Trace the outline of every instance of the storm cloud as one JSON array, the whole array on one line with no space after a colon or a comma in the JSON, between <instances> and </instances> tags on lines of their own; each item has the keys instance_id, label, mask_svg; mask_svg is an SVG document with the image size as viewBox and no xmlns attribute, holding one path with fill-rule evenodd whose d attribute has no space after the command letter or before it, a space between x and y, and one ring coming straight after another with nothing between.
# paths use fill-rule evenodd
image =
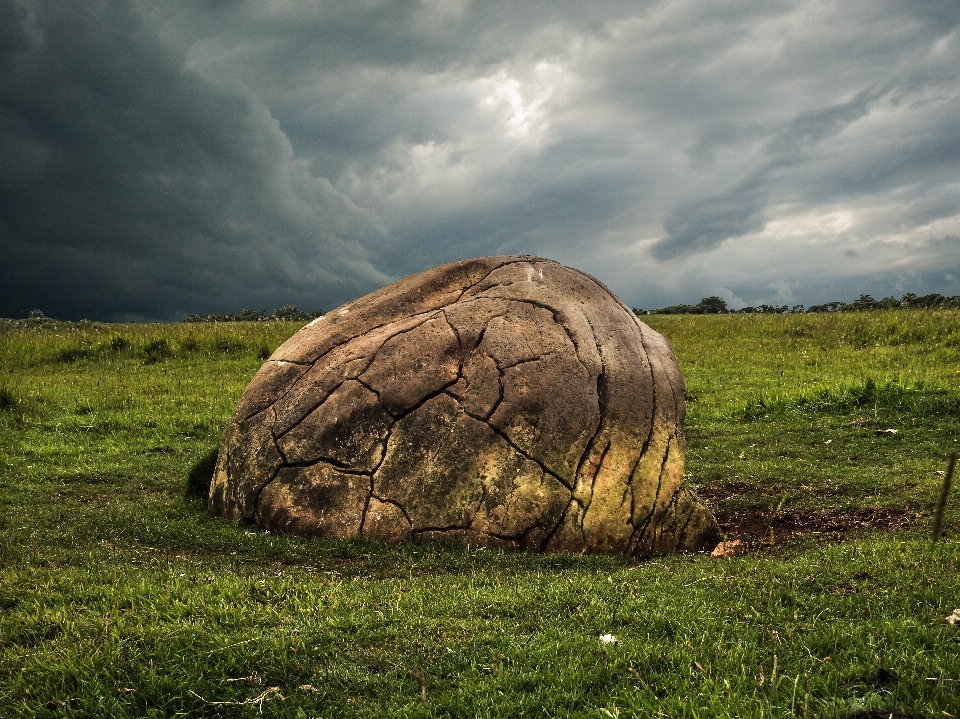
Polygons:
<instances>
[{"instance_id":1,"label":"storm cloud","mask_svg":"<svg viewBox=\"0 0 960 719\"><path fill-rule=\"evenodd\" d=\"M0 1L0 316L22 316L34 306L66 319L180 319L186 314L294 304L327 309L410 272L455 259L497 253L540 254L599 276L631 306L658 306L718 294L734 305L811 303L908 292L960 295L960 5L950 0L844 3L807 0L498 3L455 0L328 2L321 0Z\"/></svg>"}]
</instances>

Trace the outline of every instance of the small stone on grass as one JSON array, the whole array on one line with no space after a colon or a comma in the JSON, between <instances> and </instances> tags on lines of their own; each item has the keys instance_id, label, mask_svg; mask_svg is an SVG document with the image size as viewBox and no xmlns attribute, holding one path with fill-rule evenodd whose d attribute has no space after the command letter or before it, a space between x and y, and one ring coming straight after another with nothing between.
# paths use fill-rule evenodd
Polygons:
<instances>
[{"instance_id":1,"label":"small stone on grass","mask_svg":"<svg viewBox=\"0 0 960 719\"><path fill-rule=\"evenodd\" d=\"M732 540L730 541L722 542L711 552L711 557L734 557L746 553L746 547L741 540Z\"/></svg>"}]
</instances>

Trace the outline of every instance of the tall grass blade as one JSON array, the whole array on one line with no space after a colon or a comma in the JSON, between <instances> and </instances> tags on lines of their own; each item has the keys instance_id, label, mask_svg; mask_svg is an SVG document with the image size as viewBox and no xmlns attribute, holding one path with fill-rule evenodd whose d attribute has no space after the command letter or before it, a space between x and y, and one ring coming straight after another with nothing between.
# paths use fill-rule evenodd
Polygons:
<instances>
[{"instance_id":1,"label":"tall grass blade","mask_svg":"<svg viewBox=\"0 0 960 719\"><path fill-rule=\"evenodd\" d=\"M937 505L933 526L933 541L936 542L940 539L942 532L943 519L946 505L952 484L952 478L957 460L957 452L953 451L950 456L942 487L940 498Z\"/></svg>"}]
</instances>

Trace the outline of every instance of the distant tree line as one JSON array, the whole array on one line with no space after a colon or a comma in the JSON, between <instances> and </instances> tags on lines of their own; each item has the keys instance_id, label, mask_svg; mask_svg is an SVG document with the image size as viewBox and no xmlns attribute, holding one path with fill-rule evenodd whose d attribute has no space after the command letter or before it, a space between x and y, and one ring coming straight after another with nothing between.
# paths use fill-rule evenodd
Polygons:
<instances>
[{"instance_id":1,"label":"distant tree line","mask_svg":"<svg viewBox=\"0 0 960 719\"><path fill-rule=\"evenodd\" d=\"M886 297L878 301L869 295L863 294L852 303L833 302L805 307L799 304L792 307L763 304L756 307L745 307L739 310L729 309L725 301L717 296L703 298L697 305L680 304L653 310L634 308L635 314L722 314L731 313L750 314L754 313L769 314L798 313L857 312L904 308L925 309L948 308L960 308L960 296L947 297L936 293L920 296L908 292L899 300L893 297Z\"/></svg>"},{"instance_id":2,"label":"distant tree line","mask_svg":"<svg viewBox=\"0 0 960 719\"><path fill-rule=\"evenodd\" d=\"M188 314L184 322L235 322L239 321L248 322L275 321L308 321L324 315L321 309L316 309L309 312L300 311L295 305L289 304L272 312L267 309L255 310L244 309L241 313L224 313L204 315Z\"/></svg>"}]
</instances>

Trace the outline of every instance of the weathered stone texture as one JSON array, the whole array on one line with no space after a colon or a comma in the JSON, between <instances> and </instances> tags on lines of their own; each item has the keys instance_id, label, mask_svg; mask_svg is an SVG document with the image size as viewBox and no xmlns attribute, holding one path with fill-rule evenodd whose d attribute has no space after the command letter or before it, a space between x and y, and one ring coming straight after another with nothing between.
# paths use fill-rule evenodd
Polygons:
<instances>
[{"instance_id":1,"label":"weathered stone texture","mask_svg":"<svg viewBox=\"0 0 960 719\"><path fill-rule=\"evenodd\" d=\"M251 382L225 432L208 504L215 516L251 519L271 531L308 536L366 537L387 542L424 541L541 551L626 553L640 557L655 552L713 547L717 533L716 521L681 484L683 469L684 384L670 346L595 279L543 258L503 256L452 263L413 275L343 306L306 326L277 350Z\"/></svg>"}]
</instances>

